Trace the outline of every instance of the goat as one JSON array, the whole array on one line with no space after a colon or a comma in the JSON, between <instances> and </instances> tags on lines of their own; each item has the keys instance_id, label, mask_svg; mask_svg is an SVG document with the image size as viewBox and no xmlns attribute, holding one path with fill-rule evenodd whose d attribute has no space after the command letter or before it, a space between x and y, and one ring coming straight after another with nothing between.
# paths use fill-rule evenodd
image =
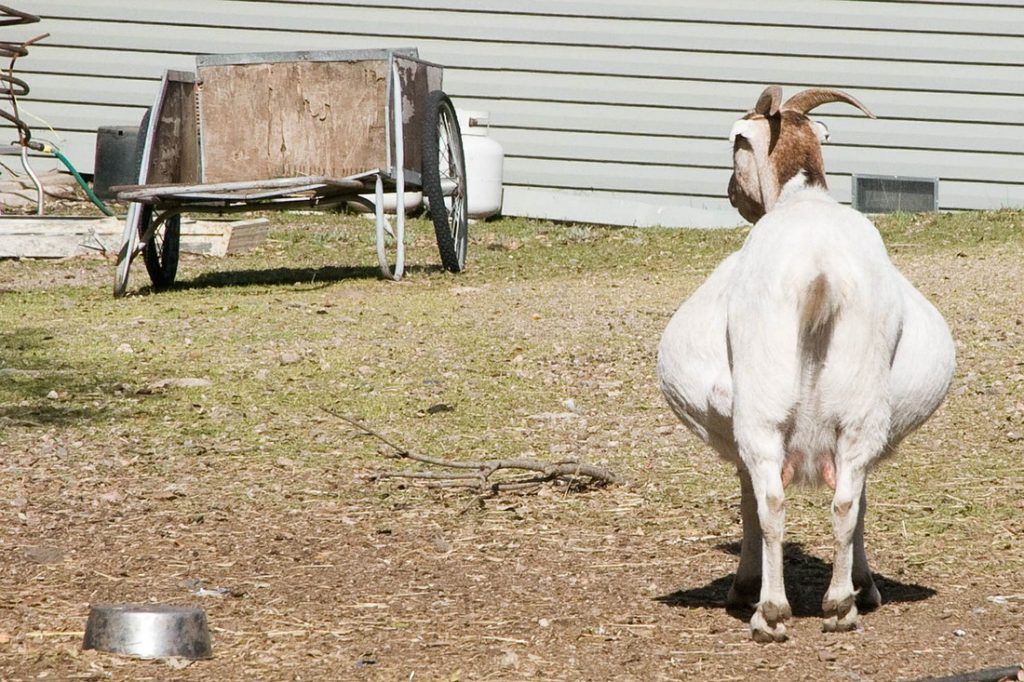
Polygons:
<instances>
[{"instance_id":1,"label":"goat","mask_svg":"<svg viewBox=\"0 0 1024 682\"><path fill-rule=\"evenodd\" d=\"M732 130L734 171L729 183L729 201L754 225L741 249L724 260L671 318L659 345L657 371L661 389L674 412L697 435L739 471L743 533L739 563L727 600L731 608L754 608L750 623L752 638L760 642L785 641L790 607L783 586L782 545L785 515L785 486L794 481L810 485L827 484L834 492L831 507L835 548L832 579L823 600L824 631L845 631L857 628L860 614L881 604L864 549L865 482L867 471L936 410L949 389L955 365L955 347L943 316L896 270L874 225L860 213L837 202L828 194L820 146L828 131L807 117L808 111L827 102L846 102L875 118L860 102L842 91L819 88L802 91L780 106L781 88L771 85Z\"/></svg>"}]
</instances>

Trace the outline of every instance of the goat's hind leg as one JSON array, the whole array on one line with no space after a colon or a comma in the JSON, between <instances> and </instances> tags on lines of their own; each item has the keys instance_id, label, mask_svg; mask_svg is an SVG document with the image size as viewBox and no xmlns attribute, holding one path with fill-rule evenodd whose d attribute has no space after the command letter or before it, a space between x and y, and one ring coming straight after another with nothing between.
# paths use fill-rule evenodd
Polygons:
<instances>
[{"instance_id":1,"label":"goat's hind leg","mask_svg":"<svg viewBox=\"0 0 1024 682\"><path fill-rule=\"evenodd\" d=\"M866 498L866 482L862 490L857 525L854 537L852 579L856 594L856 604L861 613L877 609L881 604L881 595L874 581L868 561L866 553L864 537L864 522L867 505Z\"/></svg>"},{"instance_id":2,"label":"goat's hind leg","mask_svg":"<svg viewBox=\"0 0 1024 682\"><path fill-rule=\"evenodd\" d=\"M785 592L783 574L783 555L782 548L785 520L785 502L781 471L782 451L781 437L771 439L778 446L763 454L778 454L778 457L760 458L745 458L750 474L762 539L761 557L762 573L760 597L750 623L752 639L759 642L781 642L787 639L785 622L792 614Z\"/></svg>"},{"instance_id":3,"label":"goat's hind leg","mask_svg":"<svg viewBox=\"0 0 1024 682\"><path fill-rule=\"evenodd\" d=\"M832 511L835 552L832 577L822 605L824 617L823 630L827 632L855 630L859 623L859 615L857 606L858 592L854 584L854 568L863 569L870 581L870 576L863 553L863 510L865 478L865 468L862 463L843 458L844 448L840 445L837 463L836 489L832 505ZM864 575L858 570L857 581L863 583ZM855 545L861 556L855 557ZM865 598L872 598L869 593Z\"/></svg>"},{"instance_id":4,"label":"goat's hind leg","mask_svg":"<svg viewBox=\"0 0 1024 682\"><path fill-rule=\"evenodd\" d=\"M760 597L762 574L762 545L763 539L757 509L757 504L750 475L746 468L741 464L737 470L741 489L741 503L742 537L739 562L734 580L727 597L727 608L738 611L755 609Z\"/></svg>"}]
</instances>

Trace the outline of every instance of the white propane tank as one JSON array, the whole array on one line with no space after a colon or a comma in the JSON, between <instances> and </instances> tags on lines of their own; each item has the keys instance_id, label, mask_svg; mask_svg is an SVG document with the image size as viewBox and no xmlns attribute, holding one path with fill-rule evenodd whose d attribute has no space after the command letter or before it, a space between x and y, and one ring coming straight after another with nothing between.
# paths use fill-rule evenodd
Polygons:
<instances>
[{"instance_id":1,"label":"white propane tank","mask_svg":"<svg viewBox=\"0 0 1024 682\"><path fill-rule=\"evenodd\" d=\"M488 134L489 112L456 110L459 123L465 158L468 189L468 217L478 219L490 217L500 212L502 203L503 150L501 145Z\"/></svg>"}]
</instances>

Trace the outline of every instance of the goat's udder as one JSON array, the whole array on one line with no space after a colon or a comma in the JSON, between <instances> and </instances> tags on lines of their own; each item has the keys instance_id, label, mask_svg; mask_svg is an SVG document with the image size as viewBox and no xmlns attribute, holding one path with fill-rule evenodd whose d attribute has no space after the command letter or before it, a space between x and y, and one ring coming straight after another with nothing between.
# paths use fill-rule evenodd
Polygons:
<instances>
[{"instance_id":1,"label":"goat's udder","mask_svg":"<svg viewBox=\"0 0 1024 682\"><path fill-rule=\"evenodd\" d=\"M805 453L799 450L787 450L782 467L781 476L783 487L788 487L797 477L798 472L804 467ZM816 468L821 480L833 491L836 487L836 476L834 459L832 453L820 453L816 459ZM804 473L805 477L809 474Z\"/></svg>"}]
</instances>

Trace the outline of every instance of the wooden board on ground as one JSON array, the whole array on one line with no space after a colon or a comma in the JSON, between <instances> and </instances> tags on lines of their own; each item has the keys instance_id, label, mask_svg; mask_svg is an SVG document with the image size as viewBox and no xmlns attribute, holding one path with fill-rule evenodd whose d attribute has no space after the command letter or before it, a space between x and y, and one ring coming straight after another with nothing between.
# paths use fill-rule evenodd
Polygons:
<instances>
[{"instance_id":1,"label":"wooden board on ground","mask_svg":"<svg viewBox=\"0 0 1024 682\"><path fill-rule=\"evenodd\" d=\"M62 258L91 254L115 254L120 247L124 221L114 217L94 218L44 216L5 216L0 219L0 258ZM232 221L228 220L194 220L183 218L181 224L181 252L188 253L222 256L245 252L257 246L266 238L269 221L265 218Z\"/></svg>"}]
</instances>

